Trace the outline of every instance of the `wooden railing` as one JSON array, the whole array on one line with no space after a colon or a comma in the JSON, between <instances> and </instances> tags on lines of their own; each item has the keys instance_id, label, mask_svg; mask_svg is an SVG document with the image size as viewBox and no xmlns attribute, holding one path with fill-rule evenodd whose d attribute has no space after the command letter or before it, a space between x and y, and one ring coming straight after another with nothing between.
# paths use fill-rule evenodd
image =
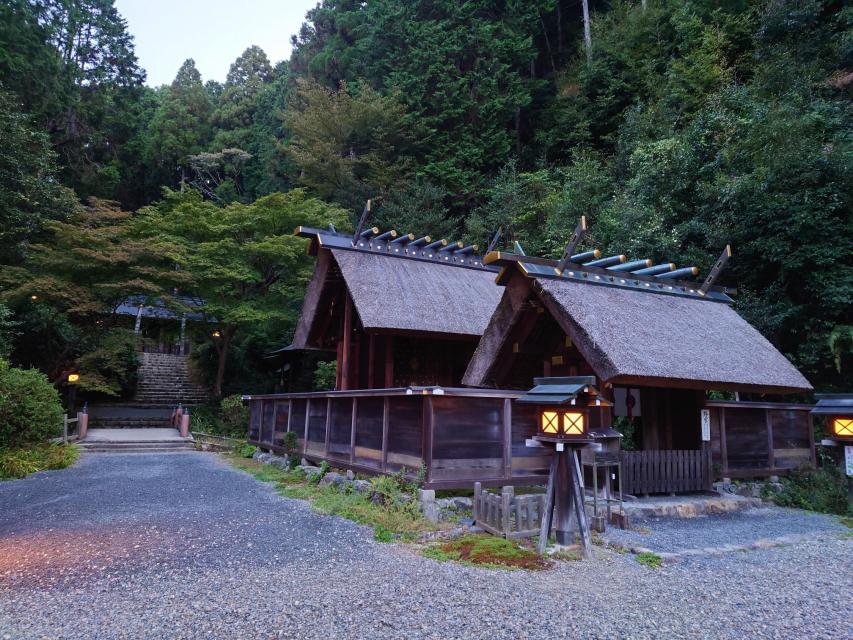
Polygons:
<instances>
[{"instance_id":1,"label":"wooden railing","mask_svg":"<svg viewBox=\"0 0 853 640\"><path fill-rule=\"evenodd\" d=\"M711 451L707 450L668 450L624 451L620 452L621 462L621 486L623 493L633 494L674 493L712 490Z\"/></svg>"},{"instance_id":2,"label":"wooden railing","mask_svg":"<svg viewBox=\"0 0 853 640\"><path fill-rule=\"evenodd\" d=\"M544 505L545 495L541 493L515 496L513 486L504 486L500 494L489 492L482 489L482 484L478 481L475 485L475 493L473 503L473 517L477 526L494 535L510 538L521 538L538 536Z\"/></svg>"}]
</instances>

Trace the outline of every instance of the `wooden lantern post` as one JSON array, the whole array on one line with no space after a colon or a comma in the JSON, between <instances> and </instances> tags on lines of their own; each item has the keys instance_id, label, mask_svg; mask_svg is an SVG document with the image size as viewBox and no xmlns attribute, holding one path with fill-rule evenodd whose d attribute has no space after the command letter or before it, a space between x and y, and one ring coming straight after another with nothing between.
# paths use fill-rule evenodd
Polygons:
<instances>
[{"instance_id":1,"label":"wooden lantern post","mask_svg":"<svg viewBox=\"0 0 853 640\"><path fill-rule=\"evenodd\" d=\"M580 450L594 440L589 431L589 408L594 407L609 406L608 402L600 397L598 390L594 387L595 377L552 377L535 379L536 386L516 401L537 405L537 434L534 438L540 445L553 448L554 452L551 463L541 523L538 551L544 553L553 522L557 544L565 545L574 543L573 520L576 524L585 557L590 558L592 553L589 522L586 516L580 461Z\"/></svg>"}]
</instances>

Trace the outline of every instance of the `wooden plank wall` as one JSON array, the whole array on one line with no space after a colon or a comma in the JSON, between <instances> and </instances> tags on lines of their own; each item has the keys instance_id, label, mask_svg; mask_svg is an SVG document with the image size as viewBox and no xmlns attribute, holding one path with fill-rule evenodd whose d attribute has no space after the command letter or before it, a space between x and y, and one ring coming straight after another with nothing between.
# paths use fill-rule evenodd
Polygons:
<instances>
[{"instance_id":1,"label":"wooden plank wall","mask_svg":"<svg viewBox=\"0 0 853 640\"><path fill-rule=\"evenodd\" d=\"M707 450L666 450L624 451L620 452L622 492L635 495L642 494L678 493L712 490L711 451Z\"/></svg>"}]
</instances>

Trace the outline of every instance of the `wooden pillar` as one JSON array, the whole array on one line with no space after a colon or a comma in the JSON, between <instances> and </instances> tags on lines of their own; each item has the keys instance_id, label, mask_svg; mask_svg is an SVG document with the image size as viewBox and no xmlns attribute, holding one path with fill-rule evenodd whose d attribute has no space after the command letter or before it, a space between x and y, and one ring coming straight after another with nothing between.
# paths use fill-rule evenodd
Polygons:
<instances>
[{"instance_id":1,"label":"wooden pillar","mask_svg":"<svg viewBox=\"0 0 853 640\"><path fill-rule=\"evenodd\" d=\"M573 499L573 492L571 483L570 458L570 450L555 451L557 463L555 490L555 534L557 544L566 545L573 544L574 539L571 522L574 508Z\"/></svg>"},{"instance_id":2,"label":"wooden pillar","mask_svg":"<svg viewBox=\"0 0 853 640\"><path fill-rule=\"evenodd\" d=\"M767 432L768 444L768 468L772 470L775 469L775 457L773 443L773 429L771 413L769 409L764 409Z\"/></svg>"},{"instance_id":3,"label":"wooden pillar","mask_svg":"<svg viewBox=\"0 0 853 640\"><path fill-rule=\"evenodd\" d=\"M394 369L393 346L393 336L388 334L385 338L385 352L384 357L385 361L384 372L384 388L392 388L394 385Z\"/></svg>"},{"instance_id":4,"label":"wooden pillar","mask_svg":"<svg viewBox=\"0 0 853 640\"><path fill-rule=\"evenodd\" d=\"M381 467L383 472L387 472L388 445L390 410L390 401L388 396L384 396L383 413L382 449L382 456Z\"/></svg>"},{"instance_id":5,"label":"wooden pillar","mask_svg":"<svg viewBox=\"0 0 853 640\"><path fill-rule=\"evenodd\" d=\"M726 426L725 407L720 407L719 412L720 447L721 463L723 475L727 475L728 469L727 443L726 430Z\"/></svg>"},{"instance_id":6,"label":"wooden pillar","mask_svg":"<svg viewBox=\"0 0 853 640\"><path fill-rule=\"evenodd\" d=\"M368 389L374 389L375 367L375 335L371 333L368 337L368 352L367 375L367 379L365 387Z\"/></svg>"},{"instance_id":7,"label":"wooden pillar","mask_svg":"<svg viewBox=\"0 0 853 640\"><path fill-rule=\"evenodd\" d=\"M503 402L502 422L503 436L503 461L504 471L503 475L506 480L512 479L512 401L507 397Z\"/></svg>"},{"instance_id":8,"label":"wooden pillar","mask_svg":"<svg viewBox=\"0 0 853 640\"><path fill-rule=\"evenodd\" d=\"M354 454L356 443L357 408L357 397L353 397L352 400L351 432L350 449L350 464L353 464L355 460L355 456Z\"/></svg>"},{"instance_id":9,"label":"wooden pillar","mask_svg":"<svg viewBox=\"0 0 853 640\"><path fill-rule=\"evenodd\" d=\"M350 297L346 294L343 328L343 332L341 342L341 356L339 362L339 367L341 371L341 379L340 390L349 390L351 387L351 379L350 375L351 359L352 320L352 302Z\"/></svg>"}]
</instances>

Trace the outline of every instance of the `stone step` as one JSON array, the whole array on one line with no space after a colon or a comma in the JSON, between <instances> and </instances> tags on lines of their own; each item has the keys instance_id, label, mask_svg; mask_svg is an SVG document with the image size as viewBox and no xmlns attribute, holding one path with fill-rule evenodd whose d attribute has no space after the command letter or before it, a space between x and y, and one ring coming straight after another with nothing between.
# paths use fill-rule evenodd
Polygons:
<instances>
[{"instance_id":1,"label":"stone step","mask_svg":"<svg viewBox=\"0 0 853 640\"><path fill-rule=\"evenodd\" d=\"M194 450L194 445L189 442L170 442L156 443L152 442L140 443L84 443L80 445L86 452L103 453L149 453L168 452Z\"/></svg>"}]
</instances>

